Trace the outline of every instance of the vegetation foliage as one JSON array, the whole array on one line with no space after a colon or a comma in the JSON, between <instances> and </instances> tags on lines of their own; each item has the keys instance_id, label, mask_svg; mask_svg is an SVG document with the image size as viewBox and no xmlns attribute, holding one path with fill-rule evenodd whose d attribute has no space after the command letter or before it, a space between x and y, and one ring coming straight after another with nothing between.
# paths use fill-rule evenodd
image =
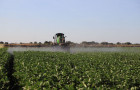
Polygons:
<instances>
[{"instance_id":1,"label":"vegetation foliage","mask_svg":"<svg viewBox=\"0 0 140 90\"><path fill-rule=\"evenodd\" d=\"M8 60L10 59L10 55L5 51L8 49L4 48L2 49L0 49L0 90L7 89L9 88L8 85L9 87L8 83L9 85L9 80L7 74L8 74L7 70L6 66L7 67Z\"/></svg>"},{"instance_id":2,"label":"vegetation foliage","mask_svg":"<svg viewBox=\"0 0 140 90\"><path fill-rule=\"evenodd\" d=\"M140 89L140 54L138 53L119 53L109 52L105 53L101 52L93 53L82 53L74 54L55 52L37 52L30 51L26 52L15 52L14 55L15 55L14 60L14 66L15 72L13 73L14 77L18 80L20 86L24 89L33 89L31 90L38 89L42 89L46 90L51 89L69 89L67 90L79 89L83 90L84 89L132 89Z\"/></svg>"}]
</instances>

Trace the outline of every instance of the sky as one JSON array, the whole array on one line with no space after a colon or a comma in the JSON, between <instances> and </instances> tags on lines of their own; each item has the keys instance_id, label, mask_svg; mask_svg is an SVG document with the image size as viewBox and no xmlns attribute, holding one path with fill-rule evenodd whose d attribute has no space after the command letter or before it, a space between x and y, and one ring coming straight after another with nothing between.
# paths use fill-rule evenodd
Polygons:
<instances>
[{"instance_id":1,"label":"sky","mask_svg":"<svg viewBox=\"0 0 140 90\"><path fill-rule=\"evenodd\" d=\"M17 43L22 42L26 42L26 43L35 41L40 42L49 41L53 41L53 36L57 33L64 33L66 37L66 41L70 41L74 42L79 43L83 41L89 41L104 42L104 41L116 43L117 42L125 42L140 43L140 0L0 0L0 41L9 42L15 42Z\"/></svg>"}]
</instances>

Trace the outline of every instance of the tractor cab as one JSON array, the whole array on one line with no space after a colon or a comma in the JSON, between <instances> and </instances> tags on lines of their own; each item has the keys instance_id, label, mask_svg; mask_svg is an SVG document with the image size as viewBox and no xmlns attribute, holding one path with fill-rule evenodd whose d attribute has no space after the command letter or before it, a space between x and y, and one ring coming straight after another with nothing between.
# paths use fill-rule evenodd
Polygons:
<instances>
[{"instance_id":1,"label":"tractor cab","mask_svg":"<svg viewBox=\"0 0 140 90\"><path fill-rule=\"evenodd\" d=\"M60 45L65 44L65 37L63 33L56 33L54 37L53 36L54 42L55 45Z\"/></svg>"}]
</instances>

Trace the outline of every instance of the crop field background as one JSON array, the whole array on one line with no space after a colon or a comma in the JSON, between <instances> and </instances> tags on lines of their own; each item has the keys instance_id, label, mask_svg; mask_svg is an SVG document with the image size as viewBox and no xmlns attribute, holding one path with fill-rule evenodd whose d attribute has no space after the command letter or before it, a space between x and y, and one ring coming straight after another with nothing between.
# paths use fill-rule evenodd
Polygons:
<instances>
[{"instance_id":1,"label":"crop field background","mask_svg":"<svg viewBox=\"0 0 140 90\"><path fill-rule=\"evenodd\" d=\"M36 90L55 90L59 89L68 90L77 90L90 89L88 90L97 89L131 89L133 90L140 89L140 52L138 48L133 48L133 50L130 48L123 48L127 51L113 51L107 52L109 51L103 52L104 51L92 52L70 53L61 52L57 52L35 51L26 51L14 52L12 56L8 53L7 53L6 49L0 49L0 89L13 89Z\"/></svg>"}]
</instances>

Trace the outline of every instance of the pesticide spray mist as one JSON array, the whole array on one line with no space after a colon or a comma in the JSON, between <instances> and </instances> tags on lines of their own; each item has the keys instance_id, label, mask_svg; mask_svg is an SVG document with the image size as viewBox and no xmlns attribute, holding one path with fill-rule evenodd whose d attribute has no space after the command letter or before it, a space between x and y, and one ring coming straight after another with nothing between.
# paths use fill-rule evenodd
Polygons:
<instances>
[{"instance_id":1,"label":"pesticide spray mist","mask_svg":"<svg viewBox=\"0 0 140 90\"><path fill-rule=\"evenodd\" d=\"M40 51L55 52L66 52L73 53L88 52L131 52L135 51L136 52L136 49L138 52L140 52L140 50L137 50L138 49L134 48L129 49L131 48L127 49L129 48L115 47L67 47L69 48L65 47L67 48L57 47L9 47L7 51L11 54L13 54L14 51L22 52L25 51Z\"/></svg>"},{"instance_id":2,"label":"pesticide spray mist","mask_svg":"<svg viewBox=\"0 0 140 90\"><path fill-rule=\"evenodd\" d=\"M70 52L70 48L68 47L69 48L55 47L9 47L7 51L11 54L13 54L13 52L18 52L31 51L41 51L54 52Z\"/></svg>"}]
</instances>

